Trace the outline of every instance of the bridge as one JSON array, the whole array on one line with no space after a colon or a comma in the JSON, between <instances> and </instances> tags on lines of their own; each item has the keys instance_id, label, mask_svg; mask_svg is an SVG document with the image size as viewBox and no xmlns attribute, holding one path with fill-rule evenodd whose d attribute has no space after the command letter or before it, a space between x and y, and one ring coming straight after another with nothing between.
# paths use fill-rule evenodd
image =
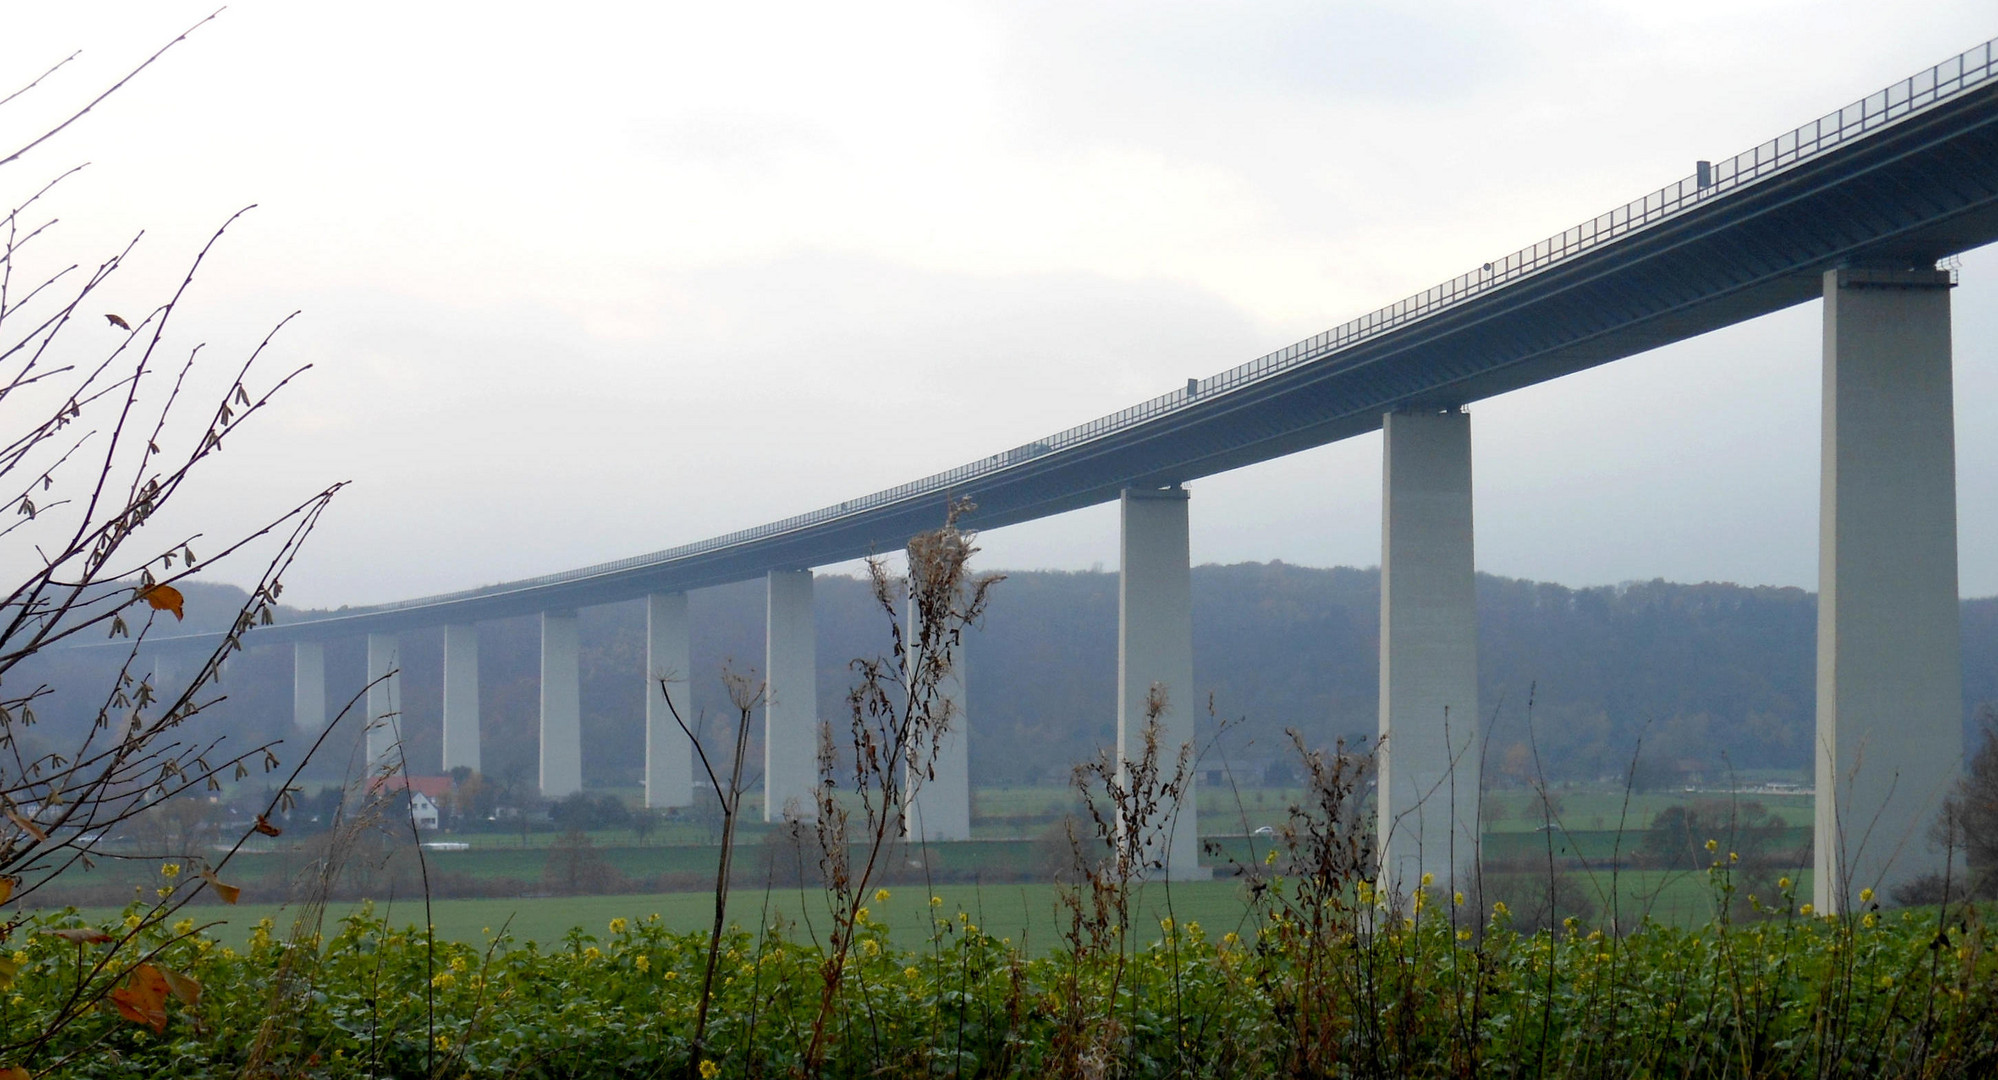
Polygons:
<instances>
[{"instance_id":1,"label":"bridge","mask_svg":"<svg viewBox=\"0 0 1998 1080\"><path fill-rule=\"evenodd\" d=\"M1998 91L1993 40L1647 195L1380 310L1116 413L912 482L739 532L596 566L255 629L251 643L294 647L296 722L309 730L327 722L323 643L365 635L371 680L395 670L397 634L443 628L443 766L478 766L478 623L529 614L541 617L540 787L551 798L582 789L576 608L646 598L648 673L688 672L687 591L761 577L768 579L765 814L809 806L816 777L812 568L893 549L939 522L950 499L976 502L963 525L990 529L1116 500L1122 508L1118 742L1135 736L1149 687L1193 702L1187 482L1379 429L1384 433L1379 812L1383 875L1404 888L1429 873L1448 887L1477 847L1477 704L1469 412L1471 403L1806 302L1823 301L1824 331L1815 899L1823 912L1847 910L1854 895L1939 868L1924 829L1962 763L1950 323L1951 256L1998 239ZM969 784L962 723L909 813L912 831L928 841L969 837ZM691 753L657 693L648 697L645 779L648 806L692 803ZM1167 860L1174 877L1198 874L1194 807L1186 802ZM1167 714L1169 740L1192 738L1192 709ZM389 712L394 687L383 681L369 695L370 718ZM214 637L159 639L156 649L214 646ZM370 756L384 752L385 732L371 732Z\"/></svg>"}]
</instances>

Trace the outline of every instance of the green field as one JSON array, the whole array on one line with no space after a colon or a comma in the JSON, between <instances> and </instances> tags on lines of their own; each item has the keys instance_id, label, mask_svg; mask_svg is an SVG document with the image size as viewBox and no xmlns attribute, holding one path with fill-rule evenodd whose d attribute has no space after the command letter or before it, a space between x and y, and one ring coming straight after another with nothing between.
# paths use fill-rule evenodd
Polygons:
<instances>
[{"instance_id":1,"label":"green field","mask_svg":"<svg viewBox=\"0 0 1998 1080\"><path fill-rule=\"evenodd\" d=\"M704 891L600 896L433 900L430 917L441 938L480 944L505 931L517 941L556 942L574 928L600 934L613 917L636 921L654 915L675 931L705 930L712 916L711 894ZM1000 885L889 886L889 900L868 903L872 918L889 926L897 942L913 949L930 936L933 917L962 918L1039 956L1056 947L1065 922L1053 884L1024 883ZM1703 925L1716 913L1711 888L1704 873L1653 871L1572 874L1597 906L1596 923L1610 923L1614 892L1616 922L1628 928L1646 917L1683 928ZM1140 886L1133 915L1142 937L1156 936L1157 921L1170 913L1180 922L1197 921L1212 935L1233 931L1252 937L1255 923L1242 883L1231 880ZM822 937L830 916L823 891L793 888L738 890L731 898L728 919L744 928L783 924L790 936L803 940ZM215 934L225 940L242 941L261 918L270 918L282 929L294 918L280 905L246 903L239 907L204 905L184 910L199 922L220 921ZM374 903L374 910L397 925L422 925L424 905L407 899ZM82 912L90 922L110 922L118 913L107 907ZM1793 884L1796 896L1809 896L1809 873L1800 873ZM329 922L361 905L337 904L329 907ZM1514 890L1538 887L1514 881ZM933 894L942 902L933 908L928 901Z\"/></svg>"},{"instance_id":2,"label":"green field","mask_svg":"<svg viewBox=\"0 0 1998 1080\"><path fill-rule=\"evenodd\" d=\"M706 930L713 915L710 893L685 892L584 897L442 900L430 904L432 922L441 938L479 945L504 931L518 941L557 942L574 927L601 936L611 919L621 917L636 922L654 915L669 929L686 932ZM896 942L913 949L930 936L934 918L958 918L1017 943L1036 956L1057 947L1061 927L1054 886L1045 883L997 886L940 886L933 889L890 887L888 901L868 903L871 919L889 926ZM1134 916L1145 934L1156 937L1158 920L1170 913L1180 921L1198 921L1214 936L1230 931L1251 932L1249 912L1239 883L1229 881L1141 886ZM729 921L747 928L784 923L789 936L803 940L822 937L830 916L823 891L791 888L737 892L730 900ZM281 931L295 917L279 906L246 904L236 908L218 905L191 906L182 912L200 923L221 923L210 933L225 941L243 941L260 919L270 918ZM374 910L395 925L421 926L425 907L418 901L375 902ZM81 912L89 922L109 922L118 916L113 909L93 908ZM329 905L328 924L360 905ZM931 894L942 902L932 907Z\"/></svg>"}]
</instances>

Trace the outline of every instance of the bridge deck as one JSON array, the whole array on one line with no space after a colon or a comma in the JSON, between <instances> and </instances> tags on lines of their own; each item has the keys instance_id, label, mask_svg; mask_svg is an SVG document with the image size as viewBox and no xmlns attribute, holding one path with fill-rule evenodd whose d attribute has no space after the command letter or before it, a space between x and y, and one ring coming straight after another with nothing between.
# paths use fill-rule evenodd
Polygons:
<instances>
[{"instance_id":1,"label":"bridge deck","mask_svg":"<svg viewBox=\"0 0 1998 1080\"><path fill-rule=\"evenodd\" d=\"M1124 486L1180 483L1371 431L1394 409L1460 405L1565 375L1820 297L1822 272L1839 266L1924 266L1998 238L1998 41L1993 41L1650 195L1381 310L1191 385L1038 441L881 492L744 531L638 557L540 577L258 629L255 642L269 644L500 618L744 580L773 569L821 565L899 548L912 534L940 523L947 498L969 496L978 506L966 524L990 529L1112 500Z\"/></svg>"}]
</instances>

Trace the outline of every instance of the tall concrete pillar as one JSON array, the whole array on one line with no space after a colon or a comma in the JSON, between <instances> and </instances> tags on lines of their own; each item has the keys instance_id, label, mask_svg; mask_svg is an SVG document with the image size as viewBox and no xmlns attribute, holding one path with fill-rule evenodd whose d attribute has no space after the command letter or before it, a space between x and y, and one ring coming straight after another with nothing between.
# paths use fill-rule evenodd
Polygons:
<instances>
[{"instance_id":1,"label":"tall concrete pillar","mask_svg":"<svg viewBox=\"0 0 1998 1080\"><path fill-rule=\"evenodd\" d=\"M541 614L541 655L539 785L542 796L556 800L582 790L580 718L580 683L577 617L574 611L552 611Z\"/></svg>"},{"instance_id":2,"label":"tall concrete pillar","mask_svg":"<svg viewBox=\"0 0 1998 1080\"><path fill-rule=\"evenodd\" d=\"M151 657L148 681L152 687L155 698L168 703L186 689L180 666L172 655L162 650L154 652Z\"/></svg>"},{"instance_id":3,"label":"tall concrete pillar","mask_svg":"<svg viewBox=\"0 0 1998 1080\"><path fill-rule=\"evenodd\" d=\"M1863 888L1878 891L1943 867L1944 855L1929 846L1925 833L1962 764L1962 690L1957 567L1949 277L1945 272L1848 269L1825 276L1817 702L1816 808L1814 902L1825 914L1851 910Z\"/></svg>"},{"instance_id":4,"label":"tall concrete pillar","mask_svg":"<svg viewBox=\"0 0 1998 1080\"><path fill-rule=\"evenodd\" d=\"M442 669L442 768L447 773L461 765L477 773L481 769L479 680L479 636L477 626L471 624L447 625L443 628Z\"/></svg>"},{"instance_id":5,"label":"tall concrete pillar","mask_svg":"<svg viewBox=\"0 0 1998 1080\"><path fill-rule=\"evenodd\" d=\"M1150 693L1155 686L1164 692L1167 707L1160 717L1158 764L1162 781L1173 776L1183 749L1194 752L1195 724L1201 706L1193 687L1188 494L1182 487L1160 490L1126 489L1121 496L1121 563L1119 605L1118 755L1120 764L1141 759ZM1158 807L1159 820L1167 831L1162 847L1151 857L1163 861L1165 878L1191 881L1208 875L1200 865L1196 810L1189 765L1187 799Z\"/></svg>"},{"instance_id":6,"label":"tall concrete pillar","mask_svg":"<svg viewBox=\"0 0 1998 1080\"><path fill-rule=\"evenodd\" d=\"M965 687L966 671L965 641L954 650L950 670L939 680L931 714L943 723L932 747L920 748L924 757L922 775L905 778L905 790L914 789L904 809L903 827L905 835L914 842L945 842L971 839L968 749L968 724ZM921 653L914 647L921 639L920 615L913 597L907 605L906 631L910 645L909 661L912 672L921 662ZM904 766L908 774L917 771L913 764Z\"/></svg>"},{"instance_id":7,"label":"tall concrete pillar","mask_svg":"<svg viewBox=\"0 0 1998 1080\"><path fill-rule=\"evenodd\" d=\"M366 639L368 689L366 697L366 753L369 772L374 775L400 763L397 744L400 740L399 641L394 635L370 633Z\"/></svg>"},{"instance_id":8,"label":"tall concrete pillar","mask_svg":"<svg viewBox=\"0 0 1998 1080\"><path fill-rule=\"evenodd\" d=\"M767 577L767 630L765 720L765 821L782 821L788 815L801 819L815 819L815 790L819 777L817 758L819 721L816 711L816 665L812 570L771 570Z\"/></svg>"},{"instance_id":9,"label":"tall concrete pillar","mask_svg":"<svg viewBox=\"0 0 1998 1080\"><path fill-rule=\"evenodd\" d=\"M294 644L294 724L300 731L311 733L320 731L326 724L326 703L323 644L319 642L299 641Z\"/></svg>"},{"instance_id":10,"label":"tall concrete pillar","mask_svg":"<svg viewBox=\"0 0 1998 1080\"><path fill-rule=\"evenodd\" d=\"M646 708L645 805L654 808L691 806L693 802L693 747L672 712L690 725L694 722L690 707L691 659L686 596L683 592L647 596L647 657L645 693Z\"/></svg>"},{"instance_id":11,"label":"tall concrete pillar","mask_svg":"<svg viewBox=\"0 0 1998 1080\"><path fill-rule=\"evenodd\" d=\"M1477 857L1479 788L1476 604L1475 594L1470 417L1455 411L1391 413L1384 418L1384 470L1378 725L1383 744L1378 761L1377 812L1381 882L1391 895L1409 896L1427 873L1443 896L1465 887Z\"/></svg>"}]
</instances>

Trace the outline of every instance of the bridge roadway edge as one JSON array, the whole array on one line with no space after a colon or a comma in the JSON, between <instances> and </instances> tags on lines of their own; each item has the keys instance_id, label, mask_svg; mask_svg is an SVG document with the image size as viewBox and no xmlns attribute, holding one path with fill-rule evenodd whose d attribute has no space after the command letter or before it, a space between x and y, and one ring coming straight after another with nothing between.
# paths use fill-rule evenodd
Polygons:
<instances>
[{"instance_id":1,"label":"bridge roadway edge","mask_svg":"<svg viewBox=\"0 0 1998 1080\"><path fill-rule=\"evenodd\" d=\"M565 580L524 582L255 629L244 643L258 646L334 639L520 616L749 580L775 568L804 568L894 550L909 536L940 523L947 498L966 494L981 505L965 524L989 529L1116 500L1122 488L1184 482L1374 431L1394 407L1471 403L1819 298L1821 272L1838 265L1944 257L1998 240L1998 78L1829 151L1405 325L1130 428L1008 466L954 492L934 491L737 544L649 564L585 568ZM1754 251L1717 259L1716 245L1740 249L1768 241L1743 230L1758 220L1788 223L1828 206L1855 217L1883 190L1898 191L1915 219L1851 224L1860 231L1825 237L1807 257L1752 266ZM1579 324L1575 310L1607 312L1621 281L1648 262L1664 302L1608 327ZM1747 268L1738 279L1668 295L1699 265ZM151 649L213 647L219 635L186 635L149 641ZM1481 349L1486 360L1477 370L1447 368ZM1353 390L1368 378L1394 380L1367 393Z\"/></svg>"}]
</instances>

